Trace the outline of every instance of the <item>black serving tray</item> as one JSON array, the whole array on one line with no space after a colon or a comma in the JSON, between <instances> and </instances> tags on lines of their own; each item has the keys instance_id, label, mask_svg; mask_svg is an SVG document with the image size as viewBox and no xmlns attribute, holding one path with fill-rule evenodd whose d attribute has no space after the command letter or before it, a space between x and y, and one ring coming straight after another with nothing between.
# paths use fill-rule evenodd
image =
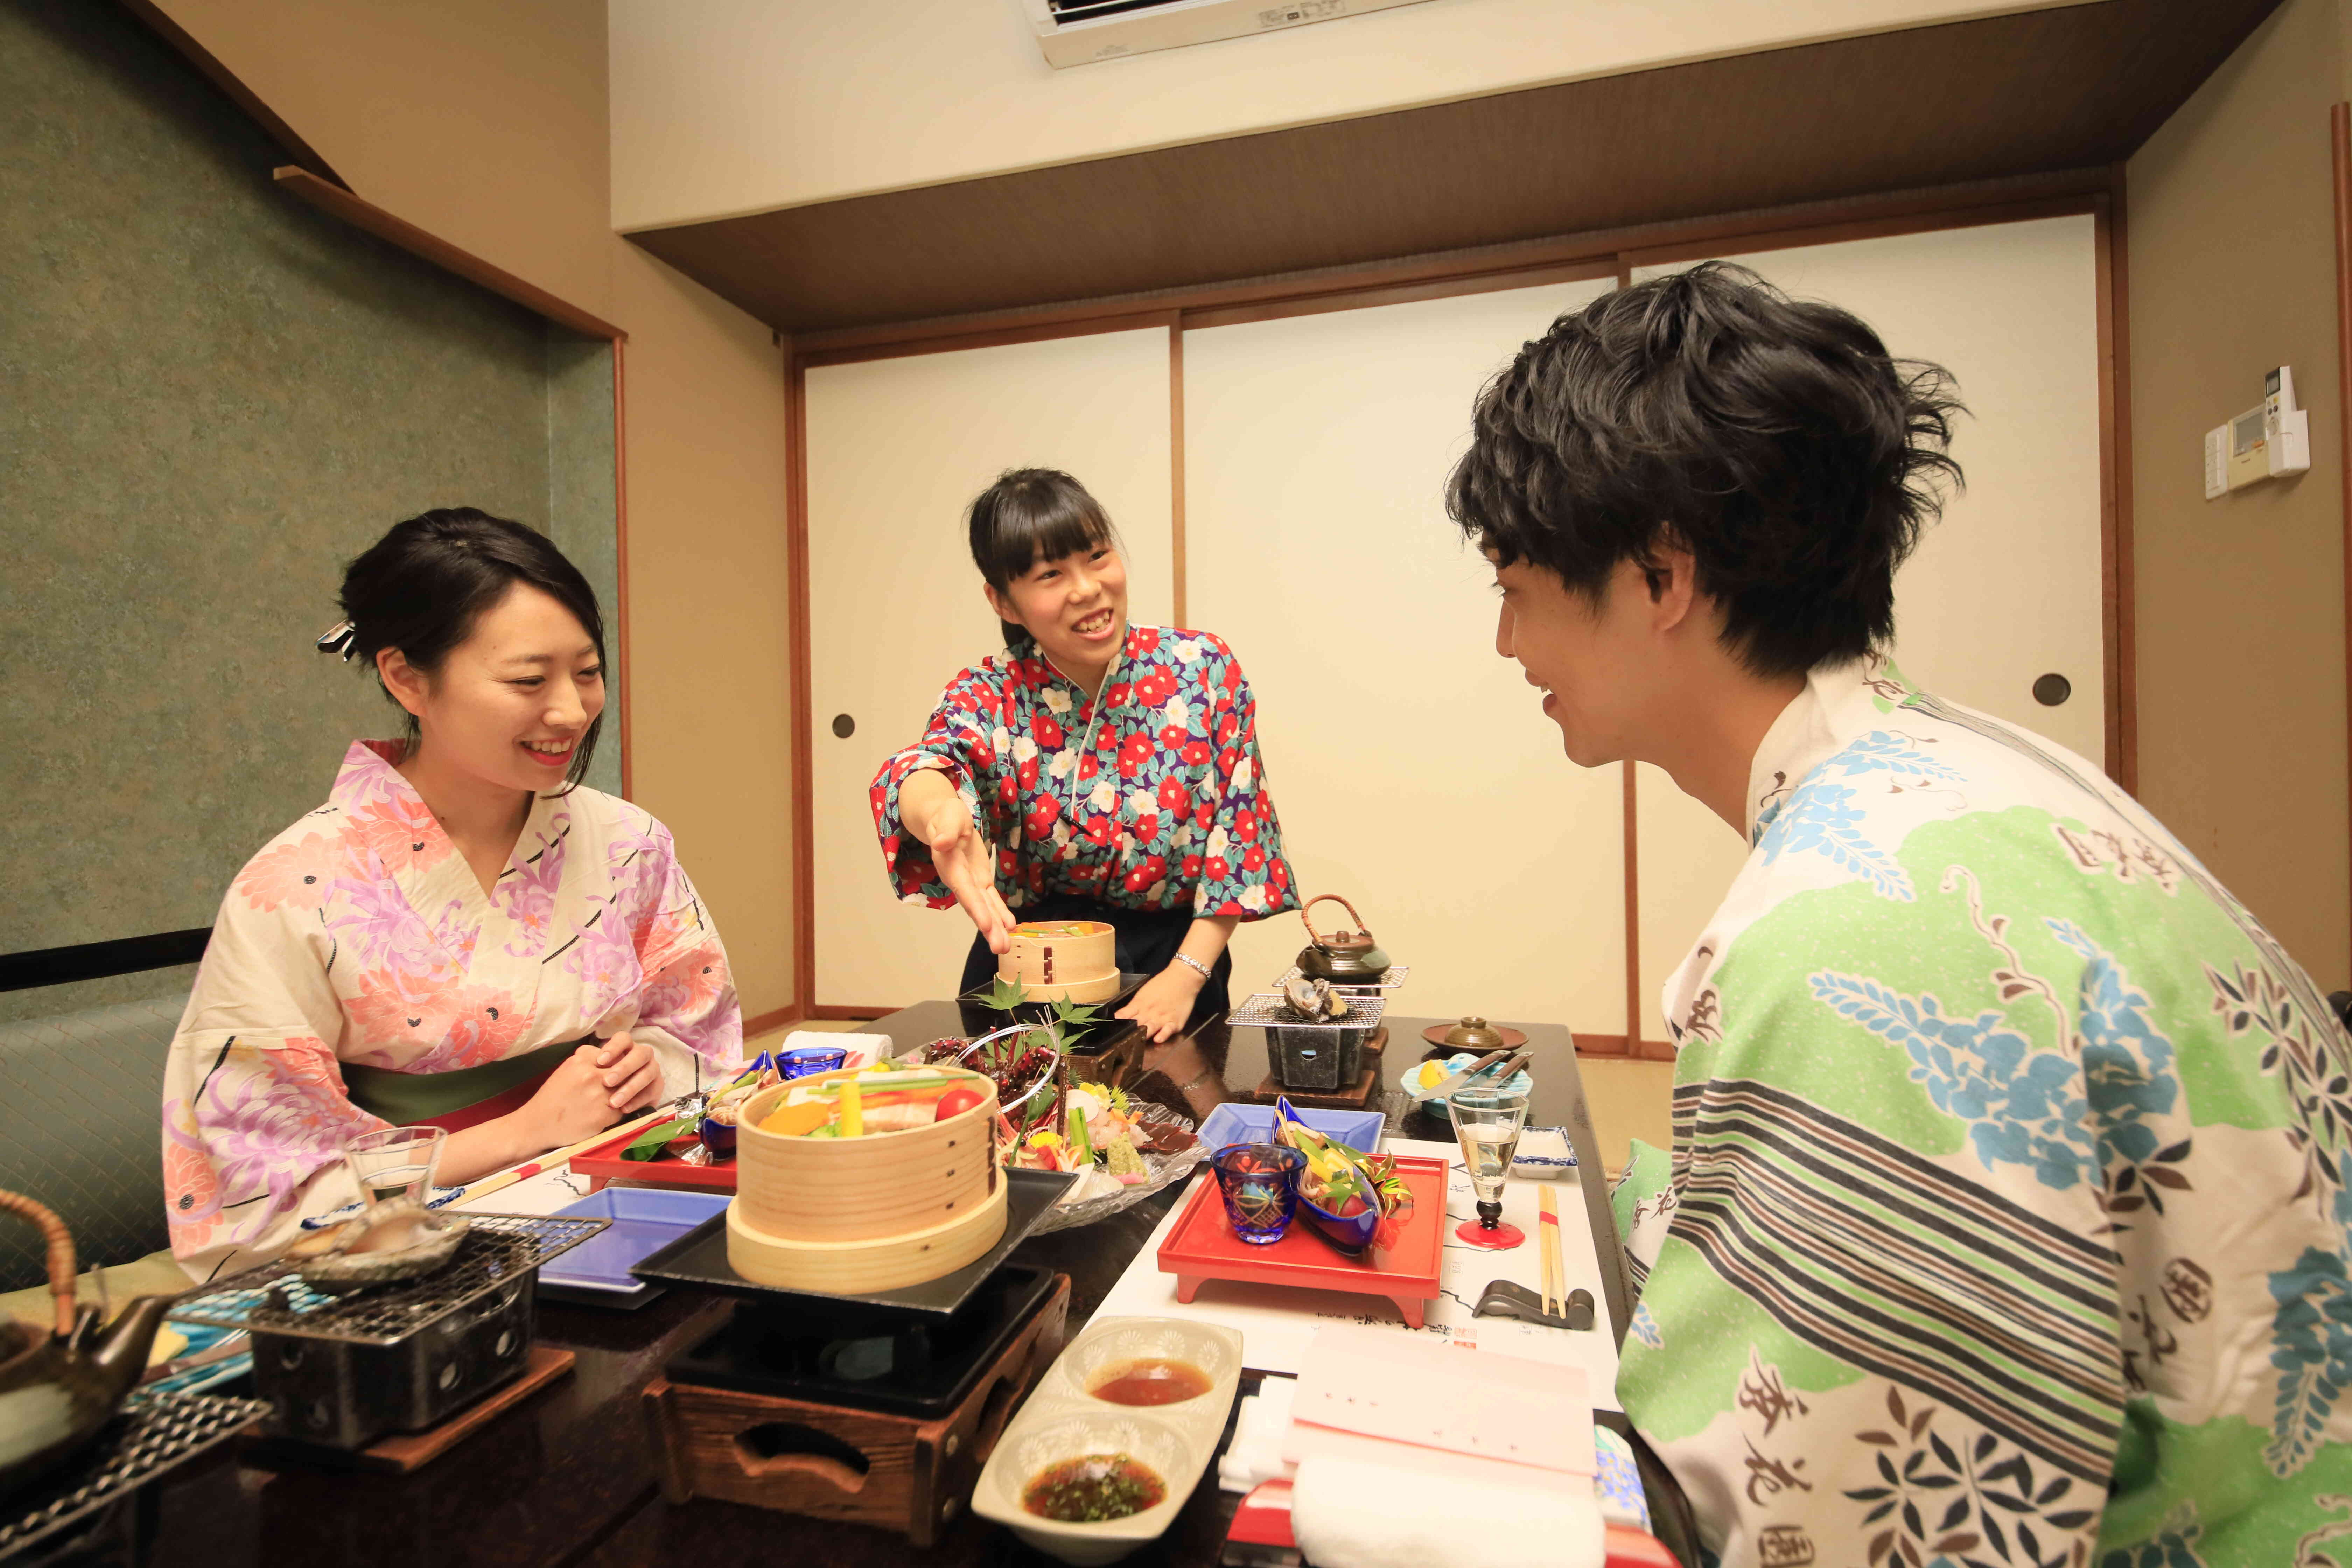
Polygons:
<instances>
[{"instance_id":1,"label":"black serving tray","mask_svg":"<svg viewBox=\"0 0 2352 1568\"><path fill-rule=\"evenodd\" d=\"M720 1387L803 1402L931 1418L952 1411L1051 1298L1060 1278L1053 1268L1009 1263L995 1271L961 1310L942 1320L901 1321L897 1336L862 1337L858 1327L846 1329L748 1300L737 1305L728 1323L669 1363L665 1374L673 1382ZM844 1370L856 1363L860 1352L877 1364L866 1376Z\"/></svg>"},{"instance_id":2,"label":"black serving tray","mask_svg":"<svg viewBox=\"0 0 2352 1568\"><path fill-rule=\"evenodd\" d=\"M972 1263L933 1280L884 1291L849 1295L787 1289L746 1280L729 1263L724 1212L632 1266L631 1272L642 1279L720 1290L774 1306L791 1306L814 1315L839 1319L845 1306L877 1318L907 1317L948 1318L959 1310L1078 1176L1075 1173L1013 1168L1000 1173L1009 1184L1005 1230L995 1247Z\"/></svg>"}]
</instances>

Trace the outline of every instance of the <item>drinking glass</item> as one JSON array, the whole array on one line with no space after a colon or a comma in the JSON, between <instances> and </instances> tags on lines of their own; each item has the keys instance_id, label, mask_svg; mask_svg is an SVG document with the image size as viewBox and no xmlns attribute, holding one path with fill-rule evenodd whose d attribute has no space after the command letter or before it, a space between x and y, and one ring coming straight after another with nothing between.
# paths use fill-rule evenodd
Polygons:
<instances>
[{"instance_id":1,"label":"drinking glass","mask_svg":"<svg viewBox=\"0 0 2352 1568\"><path fill-rule=\"evenodd\" d=\"M423 1205L429 1199L438 1156L447 1134L444 1129L436 1126L410 1126L381 1130L349 1140L345 1145L346 1161L360 1187L363 1202L373 1205L406 1197Z\"/></svg>"},{"instance_id":2,"label":"drinking glass","mask_svg":"<svg viewBox=\"0 0 2352 1568\"><path fill-rule=\"evenodd\" d=\"M1268 1245L1279 1240L1291 1224L1297 1203L1297 1175L1306 1163L1302 1152L1291 1147L1269 1143L1237 1144L1218 1152L1212 1162L1226 1212L1237 1238L1248 1245Z\"/></svg>"},{"instance_id":3,"label":"drinking glass","mask_svg":"<svg viewBox=\"0 0 2352 1568\"><path fill-rule=\"evenodd\" d=\"M840 1069L845 1065L848 1054L845 1047L800 1047L782 1053L777 1059L782 1076L787 1079Z\"/></svg>"},{"instance_id":4,"label":"drinking glass","mask_svg":"<svg viewBox=\"0 0 2352 1568\"><path fill-rule=\"evenodd\" d=\"M1527 1095L1496 1088L1488 1089L1464 1089L1448 1097L1451 1114L1476 1201L1477 1219L1465 1222L1455 1232L1456 1238L1471 1246L1502 1250L1522 1244L1525 1233L1500 1219L1502 1190L1528 1110Z\"/></svg>"}]
</instances>

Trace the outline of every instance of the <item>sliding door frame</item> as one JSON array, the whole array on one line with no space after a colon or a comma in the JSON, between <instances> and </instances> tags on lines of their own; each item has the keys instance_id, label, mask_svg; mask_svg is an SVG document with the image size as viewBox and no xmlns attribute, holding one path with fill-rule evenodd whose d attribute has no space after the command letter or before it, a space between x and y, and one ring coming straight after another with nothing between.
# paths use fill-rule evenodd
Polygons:
<instances>
[{"instance_id":1,"label":"sliding door frame","mask_svg":"<svg viewBox=\"0 0 2352 1568\"><path fill-rule=\"evenodd\" d=\"M1148 308L1075 303L961 322L919 322L811 334L791 342L787 374L788 479L795 1006L783 1011L804 1019L871 1019L904 1004L819 1004L816 984L805 372L811 368L1160 326L1169 332L1172 464L1171 521L1175 618L1186 616L1183 340L1185 331L1604 278L1625 286L1633 268L1739 251L1785 248L2087 214L2095 218L2098 372L2105 770L2127 791L2136 791L2137 739L2129 470L2128 323L2124 236L2123 166L2119 165L1969 186L1566 237L1514 247L1507 263L1486 254L1340 269L1320 278L1243 280L1156 297ZM1626 1026L1622 1036L1577 1034L1580 1054L1672 1059L1670 1044L1643 1037L1636 836L1638 792L1633 763L1622 763Z\"/></svg>"}]
</instances>

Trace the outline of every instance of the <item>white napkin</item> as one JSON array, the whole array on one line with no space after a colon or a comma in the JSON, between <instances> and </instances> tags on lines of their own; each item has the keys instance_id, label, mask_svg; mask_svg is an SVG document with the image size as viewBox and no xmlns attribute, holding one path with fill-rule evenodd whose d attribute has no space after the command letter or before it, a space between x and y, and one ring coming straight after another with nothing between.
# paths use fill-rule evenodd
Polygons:
<instances>
[{"instance_id":1,"label":"white napkin","mask_svg":"<svg viewBox=\"0 0 2352 1568\"><path fill-rule=\"evenodd\" d=\"M1526 1489L1506 1485L1478 1485L1450 1477L1440 1484L1407 1467L1317 1454L1299 1463L1292 1489L1292 1526L1297 1545L1316 1568L1602 1568L1606 1558L1603 1519L1591 1489Z\"/></svg>"},{"instance_id":2,"label":"white napkin","mask_svg":"<svg viewBox=\"0 0 2352 1568\"><path fill-rule=\"evenodd\" d=\"M888 1035L796 1030L788 1033L782 1044L772 1048L780 1056L783 1051L808 1047L843 1048L848 1052L845 1067L855 1068L888 1058L895 1044Z\"/></svg>"},{"instance_id":3,"label":"white napkin","mask_svg":"<svg viewBox=\"0 0 2352 1568\"><path fill-rule=\"evenodd\" d=\"M1292 1378L1267 1376L1258 1393L1241 1401L1233 1440L1218 1462L1220 1489L1245 1494L1264 1481L1289 1476L1293 1468L1283 1458L1283 1447L1292 1418L1293 1402L1298 1385Z\"/></svg>"}]
</instances>

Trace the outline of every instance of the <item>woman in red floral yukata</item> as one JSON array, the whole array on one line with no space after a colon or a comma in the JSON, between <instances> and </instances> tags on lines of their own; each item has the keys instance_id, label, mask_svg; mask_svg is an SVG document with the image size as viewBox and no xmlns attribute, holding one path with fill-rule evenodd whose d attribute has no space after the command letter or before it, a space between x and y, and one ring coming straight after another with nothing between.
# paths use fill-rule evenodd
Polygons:
<instances>
[{"instance_id":1,"label":"woman in red floral yukata","mask_svg":"<svg viewBox=\"0 0 2352 1568\"><path fill-rule=\"evenodd\" d=\"M1256 747L1255 701L1234 655L1218 637L1198 631L1128 626L1126 569L1108 516L1076 479L1054 469L1010 470L972 502L968 519L971 553L1005 635L1005 650L955 676L918 742L889 758L872 784L871 800L886 859L898 895L940 910L960 906L979 929L959 987L964 994L989 985L1013 924L1023 921L1094 919L1114 926L1120 970L1151 976L1119 1013L1160 1042L1228 1008L1229 940L1234 925L1298 907Z\"/></svg>"}]
</instances>

